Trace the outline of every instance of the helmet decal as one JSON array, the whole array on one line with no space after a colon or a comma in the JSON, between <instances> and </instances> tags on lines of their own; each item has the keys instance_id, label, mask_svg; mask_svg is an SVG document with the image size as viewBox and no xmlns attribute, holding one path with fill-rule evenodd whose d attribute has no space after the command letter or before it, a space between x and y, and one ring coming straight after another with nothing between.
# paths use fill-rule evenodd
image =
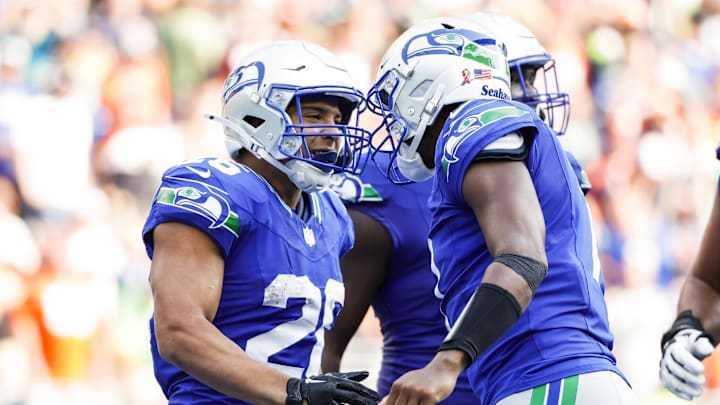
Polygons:
<instances>
[{"instance_id":1,"label":"helmet decal","mask_svg":"<svg viewBox=\"0 0 720 405\"><path fill-rule=\"evenodd\" d=\"M223 86L223 100L226 102L239 91L249 86L255 86L255 90L257 91L263 81L265 73L265 67L263 63L259 61L247 65L236 68L226 79Z\"/></svg>"},{"instance_id":2,"label":"helmet decal","mask_svg":"<svg viewBox=\"0 0 720 405\"><path fill-rule=\"evenodd\" d=\"M429 170L417 152L421 141L427 129L446 106L460 104L473 99L496 99L509 100L511 96L510 73L507 62L507 50L502 41L496 39L492 32L480 26L449 18L439 18L425 21L415 25L400 35L385 53L375 83L369 92L367 100L369 110L383 118L373 133L378 136L372 145L378 150L391 150L391 163L387 173L392 181L402 183L406 179L417 181L427 175Z\"/></svg>"},{"instance_id":3,"label":"helmet decal","mask_svg":"<svg viewBox=\"0 0 720 405\"><path fill-rule=\"evenodd\" d=\"M532 107L537 113L550 127L557 136L566 133L570 114L570 102L568 93L561 90L553 58L530 30L520 22L507 15L490 12L474 12L451 19L445 18L446 22L469 29L481 28L489 32L507 47L507 58L510 71L512 99Z\"/></svg>"},{"instance_id":4,"label":"helmet decal","mask_svg":"<svg viewBox=\"0 0 720 405\"><path fill-rule=\"evenodd\" d=\"M483 37L477 38L478 34L468 30L460 29L455 29L450 32L446 29L437 30L419 34L408 40L403 49L402 58L406 64L412 59L419 56L436 54L441 55L451 55L463 57L482 64L494 69L499 68L502 62L498 61L496 57L486 50L488 45L498 46L503 57L506 53L503 45L498 43L495 39L488 37ZM472 40L468 38L476 38L478 39Z\"/></svg>"}]
</instances>

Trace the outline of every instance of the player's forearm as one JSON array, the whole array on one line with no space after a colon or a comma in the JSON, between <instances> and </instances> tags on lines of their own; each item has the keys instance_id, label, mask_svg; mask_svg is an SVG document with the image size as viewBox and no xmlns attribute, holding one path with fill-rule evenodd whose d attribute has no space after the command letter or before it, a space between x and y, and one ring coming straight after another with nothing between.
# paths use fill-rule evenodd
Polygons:
<instances>
[{"instance_id":1,"label":"player's forearm","mask_svg":"<svg viewBox=\"0 0 720 405\"><path fill-rule=\"evenodd\" d=\"M469 359L465 352L461 350L445 350L437 352L431 362L433 367L447 373L451 374L457 379L462 372L469 366Z\"/></svg>"},{"instance_id":2,"label":"player's forearm","mask_svg":"<svg viewBox=\"0 0 720 405\"><path fill-rule=\"evenodd\" d=\"M481 283L471 297L459 318L438 350L462 350L467 356L469 365L478 358L504 334L519 318L521 314L528 306L537 288L545 276L547 269L545 264L524 256L501 254L488 267Z\"/></svg>"},{"instance_id":3,"label":"player's forearm","mask_svg":"<svg viewBox=\"0 0 720 405\"><path fill-rule=\"evenodd\" d=\"M335 372L339 371L342 357L343 356L350 339L344 339L338 336L334 331L330 330L325 333L325 345L323 351L321 363L321 370L323 373L330 372Z\"/></svg>"},{"instance_id":4,"label":"player's forearm","mask_svg":"<svg viewBox=\"0 0 720 405\"><path fill-rule=\"evenodd\" d=\"M467 361L462 363L466 366L472 363L476 360L504 334L518 319L522 311L520 305L510 292L494 284L488 283L481 283L472 296L458 319L443 342L438 349L439 352L446 351L463 351L467 356Z\"/></svg>"},{"instance_id":5,"label":"player's forearm","mask_svg":"<svg viewBox=\"0 0 720 405\"><path fill-rule=\"evenodd\" d=\"M693 314L700 320L706 332L712 335L716 341L720 341L720 292L701 279L692 274L689 274L681 291L678 303L678 313L687 310L691 310Z\"/></svg>"},{"instance_id":6,"label":"player's forearm","mask_svg":"<svg viewBox=\"0 0 720 405\"><path fill-rule=\"evenodd\" d=\"M283 404L286 396L286 385L288 376L250 358L239 346L223 335L208 322L204 325L200 322L164 327L156 327L156 333L160 354L167 360L188 373L203 383L224 394L256 404L268 405Z\"/></svg>"},{"instance_id":7,"label":"player's forearm","mask_svg":"<svg viewBox=\"0 0 720 405\"><path fill-rule=\"evenodd\" d=\"M321 363L321 370L324 372L330 372L339 371L341 360L351 339L357 331L370 304L351 296L346 299L346 305L343 307L332 328L325 332L325 341ZM353 293L348 294L346 289L347 296Z\"/></svg>"}]
</instances>

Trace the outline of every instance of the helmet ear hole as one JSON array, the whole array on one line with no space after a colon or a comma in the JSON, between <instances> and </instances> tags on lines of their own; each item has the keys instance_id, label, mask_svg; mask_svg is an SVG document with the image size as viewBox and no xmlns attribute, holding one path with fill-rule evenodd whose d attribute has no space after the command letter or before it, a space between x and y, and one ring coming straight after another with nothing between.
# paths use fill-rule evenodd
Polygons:
<instances>
[{"instance_id":1,"label":"helmet ear hole","mask_svg":"<svg viewBox=\"0 0 720 405\"><path fill-rule=\"evenodd\" d=\"M425 80L418 85L413 89L410 91L409 96L412 97L425 97L428 93L433 83L433 81L428 79L429 80Z\"/></svg>"},{"instance_id":2,"label":"helmet ear hole","mask_svg":"<svg viewBox=\"0 0 720 405\"><path fill-rule=\"evenodd\" d=\"M380 89L378 93L381 102L384 107L390 108L390 96L388 92L384 89Z\"/></svg>"},{"instance_id":3,"label":"helmet ear hole","mask_svg":"<svg viewBox=\"0 0 720 405\"><path fill-rule=\"evenodd\" d=\"M258 128L266 121L263 119L255 116L247 115L243 117L243 121L244 121L254 128Z\"/></svg>"}]
</instances>

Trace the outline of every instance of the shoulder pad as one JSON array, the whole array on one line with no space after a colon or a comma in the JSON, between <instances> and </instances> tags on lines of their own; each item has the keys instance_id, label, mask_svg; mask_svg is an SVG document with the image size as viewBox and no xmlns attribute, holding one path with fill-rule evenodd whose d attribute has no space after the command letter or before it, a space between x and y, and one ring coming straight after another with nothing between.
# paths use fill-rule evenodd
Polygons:
<instances>
[{"instance_id":1,"label":"shoulder pad","mask_svg":"<svg viewBox=\"0 0 720 405\"><path fill-rule=\"evenodd\" d=\"M477 154L475 159L494 159L505 158L515 160L521 160L526 157L528 149L525 137L515 132L513 132L495 140L489 144L481 151Z\"/></svg>"}]
</instances>

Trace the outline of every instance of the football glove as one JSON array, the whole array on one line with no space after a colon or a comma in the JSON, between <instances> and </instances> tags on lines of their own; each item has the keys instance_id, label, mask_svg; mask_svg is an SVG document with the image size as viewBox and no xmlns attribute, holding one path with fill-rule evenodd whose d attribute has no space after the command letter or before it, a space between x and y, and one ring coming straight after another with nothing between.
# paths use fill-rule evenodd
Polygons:
<instances>
[{"instance_id":1,"label":"football glove","mask_svg":"<svg viewBox=\"0 0 720 405\"><path fill-rule=\"evenodd\" d=\"M338 405L342 404L359 405L375 405L379 400L379 393L359 383L370 375L367 371L343 372L326 373L306 379L290 378L286 386L287 396L285 405L302 405L304 400L309 405Z\"/></svg>"},{"instance_id":2,"label":"football glove","mask_svg":"<svg viewBox=\"0 0 720 405\"><path fill-rule=\"evenodd\" d=\"M690 311L683 311L678 317L669 331L664 334L661 342L662 356L660 363L660 379L663 386L677 396L686 400L692 400L701 395L703 387L706 381L702 360L711 354L714 349L713 337L705 332L699 320L692 315Z\"/></svg>"}]
</instances>

